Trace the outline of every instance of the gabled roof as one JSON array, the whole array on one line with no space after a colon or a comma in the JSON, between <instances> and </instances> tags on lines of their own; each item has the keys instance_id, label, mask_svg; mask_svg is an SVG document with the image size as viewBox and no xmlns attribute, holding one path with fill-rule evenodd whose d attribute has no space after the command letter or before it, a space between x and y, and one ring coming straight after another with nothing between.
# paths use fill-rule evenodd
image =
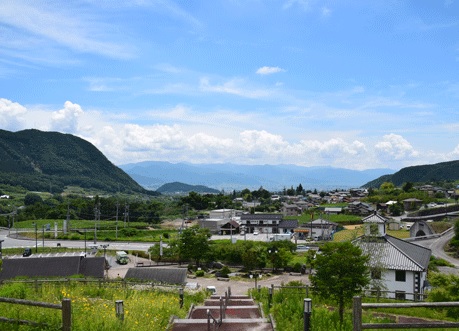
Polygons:
<instances>
[{"instance_id":1,"label":"gabled roof","mask_svg":"<svg viewBox=\"0 0 459 331\"><path fill-rule=\"evenodd\" d=\"M229 221L220 227L223 228L232 228L236 229L240 227L240 224L237 222L233 220L231 220Z\"/></svg>"},{"instance_id":2,"label":"gabled roof","mask_svg":"<svg viewBox=\"0 0 459 331\"><path fill-rule=\"evenodd\" d=\"M419 272L427 270L431 254L431 250L427 248L387 235L386 235L375 240L366 241L364 236L358 238L354 241L362 250L364 254L370 254L370 266L379 263L385 268L395 270L417 271Z\"/></svg>"},{"instance_id":3,"label":"gabled roof","mask_svg":"<svg viewBox=\"0 0 459 331\"><path fill-rule=\"evenodd\" d=\"M327 226L338 226L338 223L333 222L323 219L317 219L310 222L304 224L310 227L311 226L311 222L314 227Z\"/></svg>"},{"instance_id":4,"label":"gabled roof","mask_svg":"<svg viewBox=\"0 0 459 331\"><path fill-rule=\"evenodd\" d=\"M36 258L32 257L12 259L3 259L2 271L0 273L0 279L10 279L21 276L28 277L67 277L80 274L89 277L104 278L105 257L96 257L86 258L82 256L69 256L67 257L42 257Z\"/></svg>"},{"instance_id":5,"label":"gabled roof","mask_svg":"<svg viewBox=\"0 0 459 331\"><path fill-rule=\"evenodd\" d=\"M133 279L153 281L153 282L171 284L186 284L187 268L154 268L129 268L126 274L125 279Z\"/></svg>"},{"instance_id":6,"label":"gabled roof","mask_svg":"<svg viewBox=\"0 0 459 331\"><path fill-rule=\"evenodd\" d=\"M388 219L378 214L374 213L370 215L369 215L361 220L363 221L361 222L366 223L384 223L388 222Z\"/></svg>"}]
</instances>

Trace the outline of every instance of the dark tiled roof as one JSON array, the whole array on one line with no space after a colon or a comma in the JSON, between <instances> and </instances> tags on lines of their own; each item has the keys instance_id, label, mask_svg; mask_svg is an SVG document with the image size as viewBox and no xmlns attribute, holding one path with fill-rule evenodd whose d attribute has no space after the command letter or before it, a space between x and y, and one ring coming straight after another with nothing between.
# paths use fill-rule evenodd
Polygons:
<instances>
[{"instance_id":1,"label":"dark tiled roof","mask_svg":"<svg viewBox=\"0 0 459 331\"><path fill-rule=\"evenodd\" d=\"M281 220L283 216L282 214L245 214L241 215L241 220Z\"/></svg>"},{"instance_id":2,"label":"dark tiled roof","mask_svg":"<svg viewBox=\"0 0 459 331\"><path fill-rule=\"evenodd\" d=\"M298 220L282 220L279 225L279 228L288 228L293 229L297 227L298 227Z\"/></svg>"},{"instance_id":3,"label":"dark tiled roof","mask_svg":"<svg viewBox=\"0 0 459 331\"><path fill-rule=\"evenodd\" d=\"M88 258L77 256L73 256L69 257L45 257L35 258L31 257L14 259L3 259L2 271L0 273L0 279L11 279L19 276L32 277L67 277L80 274L90 277L98 277L102 278L104 275L104 268L105 262L103 257L96 257Z\"/></svg>"},{"instance_id":4,"label":"dark tiled roof","mask_svg":"<svg viewBox=\"0 0 459 331\"><path fill-rule=\"evenodd\" d=\"M417 264L423 269L427 270L430 261L431 251L430 249L423 247L413 243L409 242L387 235L386 236L387 241L404 253L406 256Z\"/></svg>"},{"instance_id":5,"label":"dark tiled roof","mask_svg":"<svg viewBox=\"0 0 459 331\"><path fill-rule=\"evenodd\" d=\"M232 227L232 228L236 229L240 227L239 223L233 220L232 220L228 222L221 226L221 227L226 229L227 227L228 229Z\"/></svg>"},{"instance_id":6,"label":"dark tiled roof","mask_svg":"<svg viewBox=\"0 0 459 331\"><path fill-rule=\"evenodd\" d=\"M384 236L375 241L366 241L364 236L357 238L354 242L359 245L364 253L371 255L370 264L374 263L381 263L385 268L395 270L423 271L427 270L431 254L431 250L427 248L387 235Z\"/></svg>"},{"instance_id":7,"label":"dark tiled roof","mask_svg":"<svg viewBox=\"0 0 459 331\"><path fill-rule=\"evenodd\" d=\"M132 279L152 281L154 282L170 284L179 284L181 285L186 283L187 269L183 268L142 268L129 268L126 274L125 279Z\"/></svg>"}]
</instances>

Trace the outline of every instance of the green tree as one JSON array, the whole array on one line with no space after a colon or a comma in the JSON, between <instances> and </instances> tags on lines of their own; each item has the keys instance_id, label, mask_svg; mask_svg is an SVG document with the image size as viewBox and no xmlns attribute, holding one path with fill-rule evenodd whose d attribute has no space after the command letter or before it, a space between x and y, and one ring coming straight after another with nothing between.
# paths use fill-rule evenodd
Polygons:
<instances>
[{"instance_id":1,"label":"green tree","mask_svg":"<svg viewBox=\"0 0 459 331\"><path fill-rule=\"evenodd\" d=\"M211 235L209 229L201 228L198 226L193 226L186 229L181 233L179 243L179 249L181 258L186 259L193 259L198 267L201 260L206 256L210 249L209 242Z\"/></svg>"},{"instance_id":2,"label":"green tree","mask_svg":"<svg viewBox=\"0 0 459 331\"><path fill-rule=\"evenodd\" d=\"M42 203L43 201L43 199L38 194L34 193L29 193L25 195L24 199L24 203L26 206L30 206L35 204L36 203Z\"/></svg>"},{"instance_id":3,"label":"green tree","mask_svg":"<svg viewBox=\"0 0 459 331\"><path fill-rule=\"evenodd\" d=\"M407 182L402 186L402 190L405 192L410 192L412 191L414 186L412 182Z\"/></svg>"},{"instance_id":4,"label":"green tree","mask_svg":"<svg viewBox=\"0 0 459 331\"><path fill-rule=\"evenodd\" d=\"M429 281L433 289L429 291L428 301L435 302L459 301L459 276L452 274L432 273L429 277ZM459 308L452 307L447 309L447 316L458 319L459 315Z\"/></svg>"},{"instance_id":5,"label":"green tree","mask_svg":"<svg viewBox=\"0 0 459 331\"><path fill-rule=\"evenodd\" d=\"M330 300L338 305L338 309L341 323L343 320L345 306L351 302L354 295L358 294L370 281L369 271L367 265L370 257L363 255L360 248L347 241L348 242L329 242L323 245L321 249L321 253L317 255L314 262L316 273L310 277L314 293L326 300Z\"/></svg>"},{"instance_id":6,"label":"green tree","mask_svg":"<svg viewBox=\"0 0 459 331\"><path fill-rule=\"evenodd\" d=\"M388 194L394 191L395 187L393 183L391 182L385 182L381 184L380 189L382 191L387 194Z\"/></svg>"}]
</instances>

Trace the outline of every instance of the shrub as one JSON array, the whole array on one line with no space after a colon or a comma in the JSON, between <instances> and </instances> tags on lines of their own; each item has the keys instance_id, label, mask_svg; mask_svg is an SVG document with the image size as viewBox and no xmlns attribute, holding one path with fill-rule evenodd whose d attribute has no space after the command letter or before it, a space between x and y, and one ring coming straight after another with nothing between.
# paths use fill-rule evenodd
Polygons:
<instances>
[{"instance_id":1,"label":"shrub","mask_svg":"<svg viewBox=\"0 0 459 331\"><path fill-rule=\"evenodd\" d=\"M134 228L122 228L120 232L125 236L128 237L132 237L137 235L138 234L138 230Z\"/></svg>"},{"instance_id":2,"label":"shrub","mask_svg":"<svg viewBox=\"0 0 459 331\"><path fill-rule=\"evenodd\" d=\"M203 270L197 270L195 274L196 274L197 277L203 277L205 273Z\"/></svg>"},{"instance_id":3,"label":"shrub","mask_svg":"<svg viewBox=\"0 0 459 331\"><path fill-rule=\"evenodd\" d=\"M228 266L225 265L225 267L224 265L220 271L221 275L224 277L228 277L231 272L231 271Z\"/></svg>"},{"instance_id":4,"label":"shrub","mask_svg":"<svg viewBox=\"0 0 459 331\"><path fill-rule=\"evenodd\" d=\"M5 297L19 299L25 299L26 297L27 290L26 285L25 283L10 283L12 284L7 284L3 285L0 289L0 295L1 297Z\"/></svg>"}]
</instances>

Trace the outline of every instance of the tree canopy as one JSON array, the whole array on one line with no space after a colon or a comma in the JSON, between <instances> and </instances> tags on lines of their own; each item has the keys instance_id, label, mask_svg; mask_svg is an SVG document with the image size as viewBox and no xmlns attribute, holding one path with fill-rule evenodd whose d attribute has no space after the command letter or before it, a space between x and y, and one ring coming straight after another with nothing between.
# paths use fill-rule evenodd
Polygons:
<instances>
[{"instance_id":1,"label":"tree canopy","mask_svg":"<svg viewBox=\"0 0 459 331\"><path fill-rule=\"evenodd\" d=\"M369 271L366 265L370 257L362 254L361 249L350 242L330 242L323 245L314 262L316 273L310 277L314 293L320 297L327 300L331 300L338 305L340 319L342 322L345 305L351 302L354 295L359 293L370 281Z\"/></svg>"}]
</instances>

